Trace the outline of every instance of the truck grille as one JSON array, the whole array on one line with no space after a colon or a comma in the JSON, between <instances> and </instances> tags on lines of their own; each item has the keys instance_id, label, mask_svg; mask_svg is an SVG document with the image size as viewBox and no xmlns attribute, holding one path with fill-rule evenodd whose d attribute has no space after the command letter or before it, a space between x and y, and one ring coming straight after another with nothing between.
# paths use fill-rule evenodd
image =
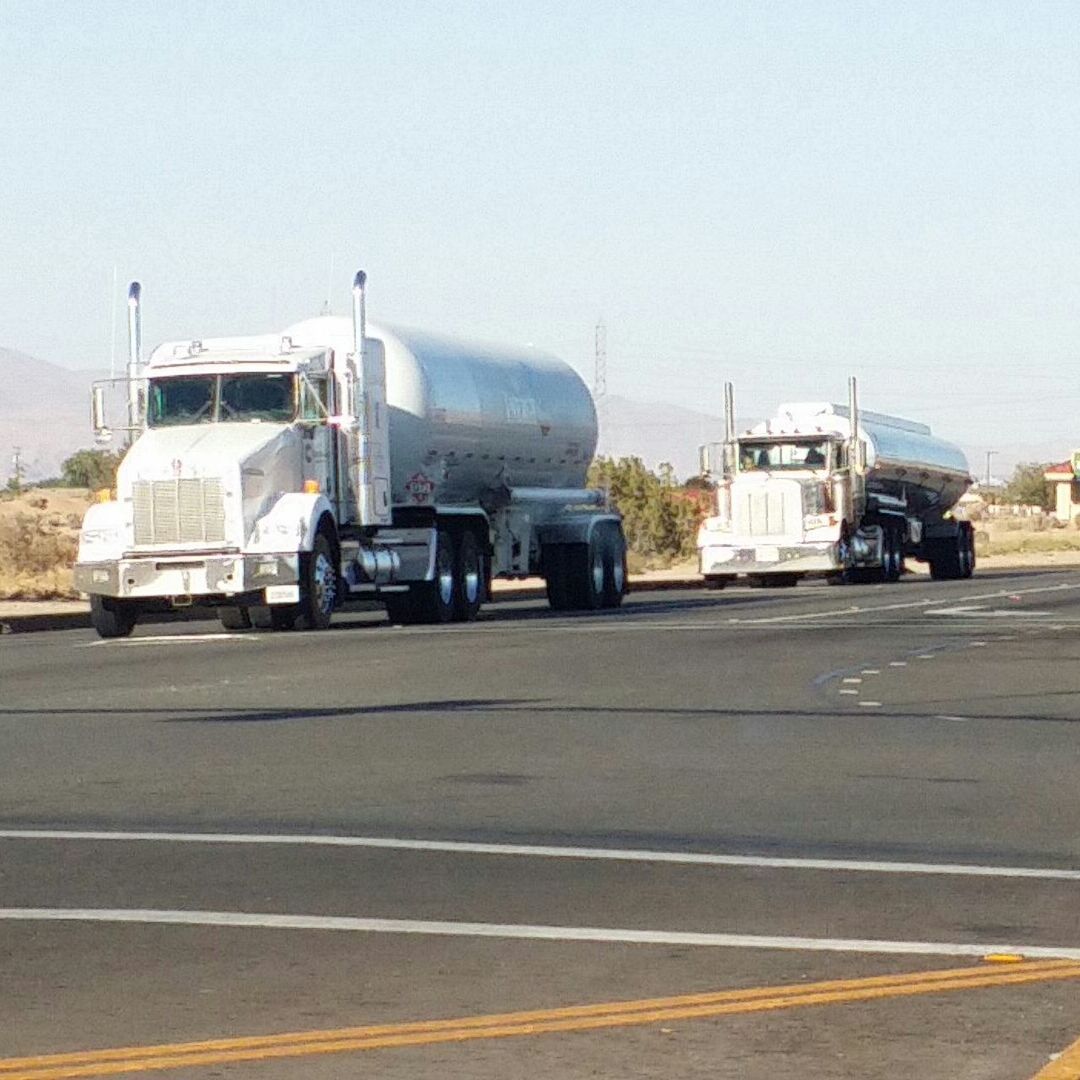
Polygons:
<instances>
[{"instance_id":1,"label":"truck grille","mask_svg":"<svg viewBox=\"0 0 1080 1080\"><path fill-rule=\"evenodd\" d=\"M742 536L761 537L801 536L802 526L802 491L797 481L773 481L763 486L740 491L734 500L733 513L735 533Z\"/></svg>"},{"instance_id":2,"label":"truck grille","mask_svg":"<svg viewBox=\"0 0 1080 1080\"><path fill-rule=\"evenodd\" d=\"M222 481L217 478L201 479L178 479L158 481L136 481L133 486L134 504L134 540L136 545L223 542L225 537L224 495Z\"/></svg>"}]
</instances>

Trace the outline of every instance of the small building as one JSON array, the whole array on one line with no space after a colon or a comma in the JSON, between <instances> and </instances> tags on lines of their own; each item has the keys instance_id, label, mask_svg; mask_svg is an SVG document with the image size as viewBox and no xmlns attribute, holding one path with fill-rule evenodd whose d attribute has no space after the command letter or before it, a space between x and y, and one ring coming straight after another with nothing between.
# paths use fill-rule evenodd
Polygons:
<instances>
[{"instance_id":1,"label":"small building","mask_svg":"<svg viewBox=\"0 0 1080 1080\"><path fill-rule=\"evenodd\" d=\"M1069 523L1080 517L1080 482L1077 478L1076 466L1080 463L1080 451L1073 453L1072 460L1053 465L1044 472L1044 479L1051 485L1053 493L1053 514L1061 522Z\"/></svg>"}]
</instances>

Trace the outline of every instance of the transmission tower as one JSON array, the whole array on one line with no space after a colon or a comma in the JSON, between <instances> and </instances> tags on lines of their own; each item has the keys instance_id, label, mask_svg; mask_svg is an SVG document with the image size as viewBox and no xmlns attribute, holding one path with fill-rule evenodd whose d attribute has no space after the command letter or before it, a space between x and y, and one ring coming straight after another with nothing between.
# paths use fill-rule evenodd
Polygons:
<instances>
[{"instance_id":1,"label":"transmission tower","mask_svg":"<svg viewBox=\"0 0 1080 1080\"><path fill-rule=\"evenodd\" d=\"M22 454L21 447L15 446L13 450L12 464L13 468L12 483L12 489L16 492L20 492L22 489L23 470L22 465Z\"/></svg>"},{"instance_id":2,"label":"transmission tower","mask_svg":"<svg viewBox=\"0 0 1080 1080\"><path fill-rule=\"evenodd\" d=\"M602 319L597 324L595 330L595 355L593 392L595 399L606 395L607 356L606 337L606 327Z\"/></svg>"}]
</instances>

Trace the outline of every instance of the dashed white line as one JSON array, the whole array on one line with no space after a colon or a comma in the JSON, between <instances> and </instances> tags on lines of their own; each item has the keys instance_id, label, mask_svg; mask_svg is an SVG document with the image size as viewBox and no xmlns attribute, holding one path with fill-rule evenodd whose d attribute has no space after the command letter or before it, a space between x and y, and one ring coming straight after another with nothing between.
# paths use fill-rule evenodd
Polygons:
<instances>
[{"instance_id":1,"label":"dashed white line","mask_svg":"<svg viewBox=\"0 0 1080 1080\"><path fill-rule=\"evenodd\" d=\"M607 861L772 868L799 870L843 871L1006 878L1024 878L1080 882L1080 869L995 866L975 864L905 862L876 860L849 860L718 854L697 852L495 843L443 840L421 840L404 838L310 834L275 834L21 829L1 829L0 840L34 840L39 841L185 843L216 845L260 845L364 848L483 855L581 859Z\"/></svg>"},{"instance_id":2,"label":"dashed white line","mask_svg":"<svg viewBox=\"0 0 1080 1080\"><path fill-rule=\"evenodd\" d=\"M676 945L755 949L982 957L991 953L1018 954L1031 958L1055 958L1080 960L1080 947L987 943L796 937L618 928L481 923L448 921L235 912L135 909L0 908L0 920L40 922L48 921L200 926L289 930L343 931L375 933L654 945Z\"/></svg>"},{"instance_id":3,"label":"dashed white line","mask_svg":"<svg viewBox=\"0 0 1080 1080\"><path fill-rule=\"evenodd\" d=\"M859 703L860 706L865 707L874 708L882 706L882 702L873 700L861 700Z\"/></svg>"}]
</instances>

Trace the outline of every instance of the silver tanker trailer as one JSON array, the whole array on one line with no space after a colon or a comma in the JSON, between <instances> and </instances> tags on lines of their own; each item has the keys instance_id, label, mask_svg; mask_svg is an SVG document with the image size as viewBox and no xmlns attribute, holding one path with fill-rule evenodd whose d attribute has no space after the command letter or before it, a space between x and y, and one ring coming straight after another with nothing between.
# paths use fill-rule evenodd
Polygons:
<instances>
[{"instance_id":1,"label":"silver tanker trailer","mask_svg":"<svg viewBox=\"0 0 1080 1080\"><path fill-rule=\"evenodd\" d=\"M90 595L93 625L104 638L129 635L141 613L196 604L214 606L226 628L325 628L336 609L350 599L380 600L395 623L437 623L474 619L494 578L543 574L553 609L592 609L618 606L625 591L625 544L620 517L607 508L604 493L584 487L597 439L595 404L580 377L561 360L526 349L492 348L413 331L366 325L363 272L353 282L353 319L326 316L302 322L276 334L165 343L142 363L140 289L134 282L129 293L128 432L135 437L118 470L115 499L92 505L83 522L75 574L76 587ZM104 387L94 390L94 430L107 439Z\"/></svg>"},{"instance_id":2,"label":"silver tanker trailer","mask_svg":"<svg viewBox=\"0 0 1080 1080\"><path fill-rule=\"evenodd\" d=\"M970 578L975 566L974 534L969 522L955 519L950 512L972 482L964 455L959 448L932 435L927 426L895 417L858 410L855 379L850 379L848 406L816 403L781 405L776 416L736 436L731 383L725 385L725 442L703 448L703 471L717 482L715 513L703 522L697 539L701 573L712 586L720 587L742 574L754 585L787 586L810 574L848 581L898 581L907 557L927 561L933 579Z\"/></svg>"}]
</instances>

